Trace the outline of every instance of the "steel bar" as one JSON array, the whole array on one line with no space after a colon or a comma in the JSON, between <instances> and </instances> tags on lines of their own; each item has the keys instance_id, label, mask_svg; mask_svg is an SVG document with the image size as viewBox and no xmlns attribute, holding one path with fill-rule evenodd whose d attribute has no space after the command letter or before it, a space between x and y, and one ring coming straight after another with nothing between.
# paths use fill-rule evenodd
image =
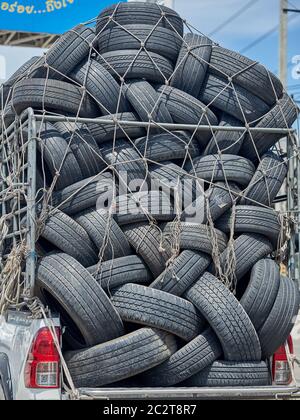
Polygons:
<instances>
[{"instance_id":1,"label":"steel bar","mask_svg":"<svg viewBox=\"0 0 300 420\"><path fill-rule=\"evenodd\" d=\"M28 158L28 162L27 181L28 185L27 198L27 246L29 250L26 262L25 290L24 292L25 296L34 297L34 293L36 264L36 226L35 222L36 218L36 171L37 155L36 132L36 122L33 110L32 109L28 109Z\"/></svg>"},{"instance_id":2,"label":"steel bar","mask_svg":"<svg viewBox=\"0 0 300 420\"><path fill-rule=\"evenodd\" d=\"M214 131L235 132L246 131L263 133L276 134L281 134L285 135L292 134L296 131L293 129L266 128L250 127L249 128L243 127L213 126L204 125L200 126L199 125L183 124L175 124L159 123L161 124L147 122L131 121L121 120L117 120L118 125L123 126L149 128L147 127L155 128L159 127L168 130L186 130L209 131ZM104 119L81 118L58 116L47 116L35 115L36 121L61 122L95 123L101 125L108 125L114 123L114 120Z\"/></svg>"},{"instance_id":3,"label":"steel bar","mask_svg":"<svg viewBox=\"0 0 300 420\"><path fill-rule=\"evenodd\" d=\"M294 188L295 167L295 163L293 159L290 158L293 156L293 146L292 141L287 140L287 154L289 161L288 167L287 188L287 211L292 213L295 209ZM293 229L291 233L291 237L289 243L289 259L288 264L289 276L293 279L295 279L296 273L296 264L295 260L296 256L295 230Z\"/></svg>"},{"instance_id":4,"label":"steel bar","mask_svg":"<svg viewBox=\"0 0 300 420\"><path fill-rule=\"evenodd\" d=\"M271 386L269 387L256 387L216 388L143 388L137 388L127 389L123 388L99 389L94 389L82 388L77 391L79 391L80 399L85 399L126 400L142 399L145 400L171 400L186 399L190 400L205 399L264 399L279 399L292 398L296 399L300 398L300 387L283 387Z\"/></svg>"}]
</instances>

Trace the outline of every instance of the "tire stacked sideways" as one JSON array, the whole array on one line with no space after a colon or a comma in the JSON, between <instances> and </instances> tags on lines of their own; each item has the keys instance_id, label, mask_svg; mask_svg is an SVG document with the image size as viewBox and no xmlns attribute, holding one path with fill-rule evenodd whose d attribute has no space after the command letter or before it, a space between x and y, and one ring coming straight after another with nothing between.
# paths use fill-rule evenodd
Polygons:
<instances>
[{"instance_id":1,"label":"tire stacked sideways","mask_svg":"<svg viewBox=\"0 0 300 420\"><path fill-rule=\"evenodd\" d=\"M298 109L275 76L259 64L237 53L221 47L205 36L184 33L184 21L174 10L152 3L122 2L102 10L94 27L79 25L63 35L43 57L30 60L1 87L2 126L7 126L30 107L43 117L37 125L37 249L38 253L36 295L54 311L59 313L64 326L63 349L68 368L77 387L106 387L124 380L146 387L191 386L196 387L261 386L270 384L268 360L288 338L299 309L299 290L291 279L281 276L276 257L284 243L282 218L274 208L274 202L287 175L287 163L273 148L281 136L250 128L291 128L298 115ZM55 121L46 119L48 115L63 116Z\"/></svg>"}]
</instances>

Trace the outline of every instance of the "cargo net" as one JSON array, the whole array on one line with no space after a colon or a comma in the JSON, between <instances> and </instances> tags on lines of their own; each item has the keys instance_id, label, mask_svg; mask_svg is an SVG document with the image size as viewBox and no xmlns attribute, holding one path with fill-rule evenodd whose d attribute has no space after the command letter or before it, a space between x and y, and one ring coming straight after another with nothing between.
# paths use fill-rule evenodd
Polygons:
<instances>
[{"instance_id":1,"label":"cargo net","mask_svg":"<svg viewBox=\"0 0 300 420\"><path fill-rule=\"evenodd\" d=\"M2 105L1 123L2 143L1 181L2 190L1 244L2 248L1 311L12 306L18 309L24 305L24 273L29 253L35 252L36 268L34 311L41 304L61 315L66 331L63 336L63 348L68 367L76 387L102 387L126 379L125 386L171 386L181 383L194 386L268 385L270 379L266 361L288 337L300 304L296 284L288 278L280 278L280 263L287 263L288 244L298 214L283 209L276 212L274 204L287 177L288 167L295 167L299 157L296 137L290 129L298 117L298 108L284 91L279 79L258 63L218 45L183 21L177 13L163 6L146 3L120 3L104 10L96 20L76 27L62 36L44 56L31 59L1 87ZM28 192L34 184L36 247L33 251L28 244ZM36 163L28 151L32 139L38 144L35 180L27 179L26 170ZM38 122L29 125L25 117L28 108L33 108ZM289 154L281 139L288 137ZM14 136L8 129L14 123Z\"/></svg>"}]
</instances>

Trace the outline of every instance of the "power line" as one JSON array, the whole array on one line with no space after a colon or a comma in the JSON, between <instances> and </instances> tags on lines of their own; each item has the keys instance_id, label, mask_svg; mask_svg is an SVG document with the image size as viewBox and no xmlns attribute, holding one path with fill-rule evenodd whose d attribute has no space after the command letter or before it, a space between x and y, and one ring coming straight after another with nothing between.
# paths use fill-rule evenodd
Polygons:
<instances>
[{"instance_id":1,"label":"power line","mask_svg":"<svg viewBox=\"0 0 300 420\"><path fill-rule=\"evenodd\" d=\"M211 37L221 30L234 20L240 16L249 9L256 4L256 3L261 0L250 0L248 3L231 16L221 24L214 29L208 36Z\"/></svg>"},{"instance_id":2,"label":"power line","mask_svg":"<svg viewBox=\"0 0 300 420\"><path fill-rule=\"evenodd\" d=\"M278 31L278 24L276 24L276 26L271 29L264 34L248 45L239 52L242 54L243 54L257 45L262 42L274 33ZM296 14L289 19L289 23L300 15Z\"/></svg>"}]
</instances>

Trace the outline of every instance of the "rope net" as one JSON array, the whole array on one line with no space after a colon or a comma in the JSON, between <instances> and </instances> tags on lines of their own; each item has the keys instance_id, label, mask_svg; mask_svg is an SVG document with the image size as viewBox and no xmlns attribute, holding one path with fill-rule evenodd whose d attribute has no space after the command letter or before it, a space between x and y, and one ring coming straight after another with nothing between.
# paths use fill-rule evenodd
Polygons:
<instances>
[{"instance_id":1,"label":"rope net","mask_svg":"<svg viewBox=\"0 0 300 420\"><path fill-rule=\"evenodd\" d=\"M287 265L290 241L298 215L298 208L275 210L274 202L287 177L288 169L293 172L299 164L299 150L294 132L270 132L263 129L291 129L298 116L298 109L275 76L260 64L220 46L187 23L175 12L163 6L146 3L119 3L103 11L95 20L79 25L63 35L43 57L34 57L1 86L1 195L2 215L0 220L1 278L0 309L2 313L9 307L19 308L24 306L26 262L31 251L28 241L28 169L32 163L28 145L33 138L37 145L35 207L38 216L33 221L36 233L35 255L37 266L50 255L69 255L97 280L109 297L113 299L115 287L124 284L124 277L118 284L115 262L137 256L147 274L146 278L138 278L135 282L168 292L171 280L181 291L180 297L207 271L214 275L240 300L253 266L262 259L271 258ZM206 261L194 280L182 287L182 259L192 260L195 256ZM31 107L38 118L35 133L21 114ZM287 153L281 139L287 137L291 152ZM134 283L134 276L129 275L130 283Z\"/></svg>"}]
</instances>

